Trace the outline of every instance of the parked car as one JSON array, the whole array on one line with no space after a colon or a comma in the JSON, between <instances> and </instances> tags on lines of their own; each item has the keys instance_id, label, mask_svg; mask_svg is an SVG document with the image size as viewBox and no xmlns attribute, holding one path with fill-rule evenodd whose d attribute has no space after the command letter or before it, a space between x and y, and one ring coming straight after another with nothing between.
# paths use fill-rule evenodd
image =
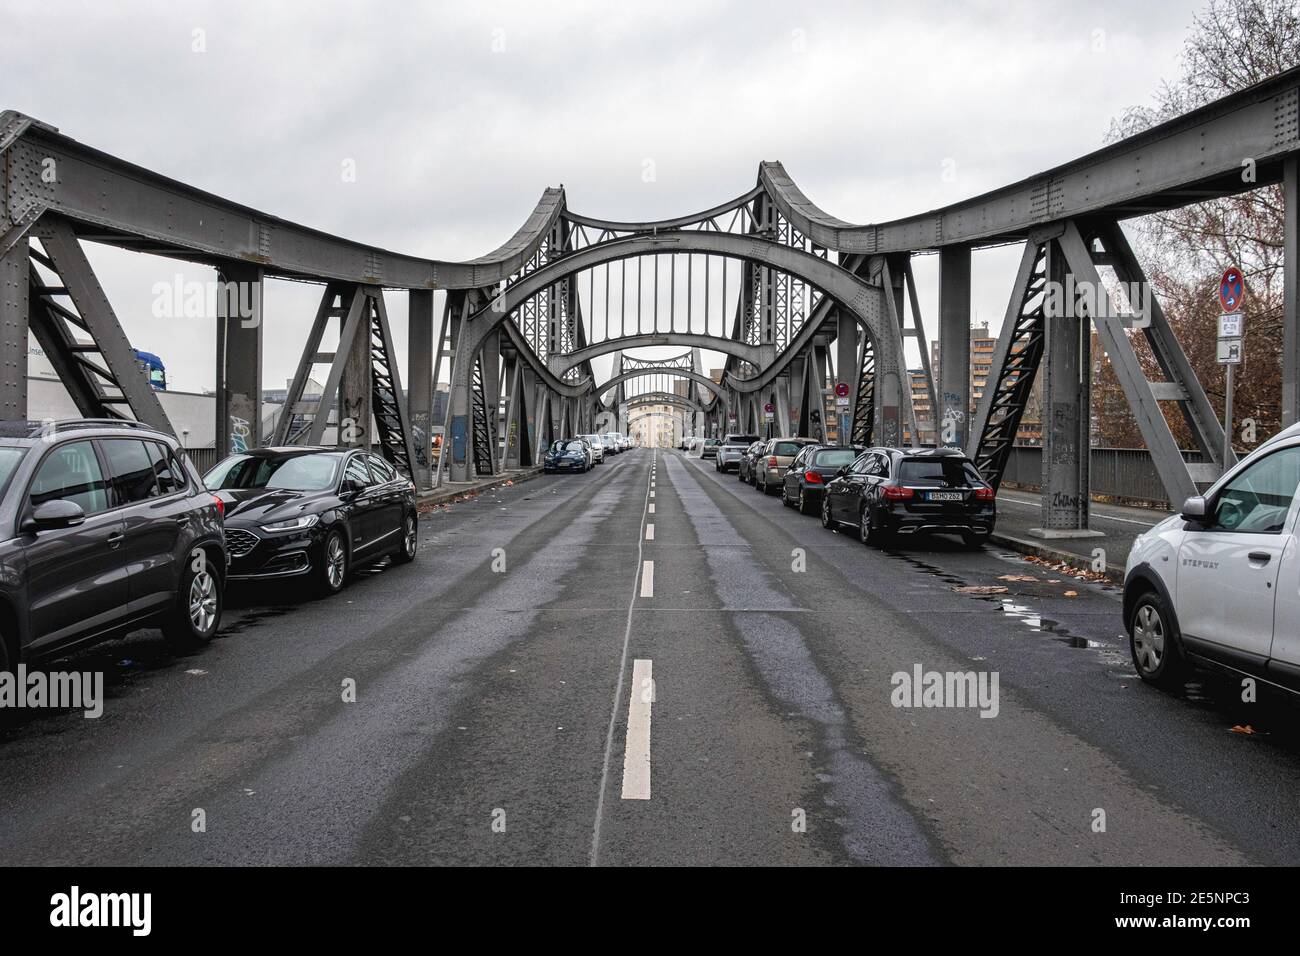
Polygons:
<instances>
[{"instance_id":1,"label":"parked car","mask_svg":"<svg viewBox=\"0 0 1300 956\"><path fill-rule=\"evenodd\" d=\"M804 447L790 464L784 475L781 490L783 504L798 508L800 514L810 515L819 513L822 496L828 483L835 478L841 468L851 464L865 450L859 446L832 446L813 444Z\"/></svg>"},{"instance_id":2,"label":"parked car","mask_svg":"<svg viewBox=\"0 0 1300 956\"><path fill-rule=\"evenodd\" d=\"M169 435L136 422L80 419L51 424L15 421L0 422L0 639L0 671L68 649L116 637L141 627L157 626L177 649L190 650L207 643L220 627L227 560L222 534L222 505L204 486L178 443Z\"/></svg>"},{"instance_id":3,"label":"parked car","mask_svg":"<svg viewBox=\"0 0 1300 956\"><path fill-rule=\"evenodd\" d=\"M757 435L727 435L719 447L715 460L715 469L720 472L725 472L730 470L734 467L738 469L740 461L749 445L759 440Z\"/></svg>"},{"instance_id":4,"label":"parked car","mask_svg":"<svg viewBox=\"0 0 1300 956\"><path fill-rule=\"evenodd\" d=\"M912 449L878 447L867 450L828 484L822 498L821 521L826 529L849 523L856 527L862 542L884 544L896 535L939 533L958 533L967 547L978 547L992 533L996 518L994 489L982 478L974 465L960 450L952 448Z\"/></svg>"},{"instance_id":5,"label":"parked car","mask_svg":"<svg viewBox=\"0 0 1300 956\"><path fill-rule=\"evenodd\" d=\"M738 480L751 485L755 484L756 464L766 445L766 441L760 440L751 444L742 455L737 466Z\"/></svg>"},{"instance_id":6,"label":"parked car","mask_svg":"<svg viewBox=\"0 0 1300 956\"><path fill-rule=\"evenodd\" d=\"M297 577L306 578L317 592L326 596L342 590L352 569L391 556L395 563L408 563L416 557L418 527L415 486L385 460L364 450L295 446L257 449L227 457L207 472L203 482L225 502L225 539L230 558L229 578L232 582Z\"/></svg>"},{"instance_id":7,"label":"parked car","mask_svg":"<svg viewBox=\"0 0 1300 956\"><path fill-rule=\"evenodd\" d=\"M1188 498L1178 513L1138 536L1131 549L1125 572L1123 611L1135 668L1144 680L1163 687L1179 686L1192 667L1205 667L1227 673L1236 679L1247 677L1300 694L1300 543L1297 522L1300 475L1300 425L1293 425L1269 440L1220 478L1203 496Z\"/></svg>"},{"instance_id":8,"label":"parked car","mask_svg":"<svg viewBox=\"0 0 1300 956\"><path fill-rule=\"evenodd\" d=\"M809 438L790 437L786 438L775 438L768 441L754 464L754 487L764 494L773 494L780 490L786 469L802 449L809 445L816 444L815 440Z\"/></svg>"},{"instance_id":9,"label":"parked car","mask_svg":"<svg viewBox=\"0 0 1300 956\"><path fill-rule=\"evenodd\" d=\"M703 459L716 458L719 449L722 443L720 439L712 438L708 438L703 440L700 450L700 457Z\"/></svg>"},{"instance_id":10,"label":"parked car","mask_svg":"<svg viewBox=\"0 0 1300 956\"><path fill-rule=\"evenodd\" d=\"M585 434L577 436L587 442L590 447L592 453L593 463L603 463L605 459L605 444L598 434Z\"/></svg>"},{"instance_id":11,"label":"parked car","mask_svg":"<svg viewBox=\"0 0 1300 956\"><path fill-rule=\"evenodd\" d=\"M592 459L590 445L581 439L561 439L552 443L543 456L543 473L572 472L584 473L592 467Z\"/></svg>"},{"instance_id":12,"label":"parked car","mask_svg":"<svg viewBox=\"0 0 1300 956\"><path fill-rule=\"evenodd\" d=\"M622 453L625 449L621 435L616 432L608 432L604 436L609 448L613 453L618 454Z\"/></svg>"}]
</instances>

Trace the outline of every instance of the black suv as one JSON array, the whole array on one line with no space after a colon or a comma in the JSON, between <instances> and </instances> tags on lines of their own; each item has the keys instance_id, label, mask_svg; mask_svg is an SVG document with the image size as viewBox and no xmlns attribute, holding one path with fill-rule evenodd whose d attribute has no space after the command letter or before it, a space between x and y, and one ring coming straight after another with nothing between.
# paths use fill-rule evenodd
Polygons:
<instances>
[{"instance_id":1,"label":"black suv","mask_svg":"<svg viewBox=\"0 0 1300 956\"><path fill-rule=\"evenodd\" d=\"M208 488L225 502L225 534L230 557L230 581L306 577L321 595L330 595L343 589L351 569L390 556L397 563L411 562L416 556L418 527L415 486L383 458L359 449L290 446L258 449L230 456L211 468L203 478Z\"/></svg>"},{"instance_id":2,"label":"black suv","mask_svg":"<svg viewBox=\"0 0 1300 956\"><path fill-rule=\"evenodd\" d=\"M995 528L995 490L983 480L973 463L958 448L912 449L881 447L868 449L850 465L841 468L822 496L821 521L829 530L843 523L854 524L863 543L885 543L891 536L939 532L959 534L967 547L979 547Z\"/></svg>"},{"instance_id":3,"label":"black suv","mask_svg":"<svg viewBox=\"0 0 1300 956\"><path fill-rule=\"evenodd\" d=\"M173 437L133 421L75 420L55 423L0 421L0 670L11 670L21 660L32 660L75 646L119 636L140 627L159 626L178 649L187 650L206 643L219 628L226 563L220 502L209 492Z\"/></svg>"}]
</instances>

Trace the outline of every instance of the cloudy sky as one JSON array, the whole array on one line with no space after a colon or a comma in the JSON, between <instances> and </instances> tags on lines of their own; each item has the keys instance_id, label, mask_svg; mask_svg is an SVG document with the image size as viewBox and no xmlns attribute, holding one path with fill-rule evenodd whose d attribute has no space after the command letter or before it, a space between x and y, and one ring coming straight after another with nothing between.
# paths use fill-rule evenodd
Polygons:
<instances>
[{"instance_id":1,"label":"cloudy sky","mask_svg":"<svg viewBox=\"0 0 1300 956\"><path fill-rule=\"evenodd\" d=\"M369 2L84 2L0 0L0 107L26 112L97 148L278 216L394 250L441 259L472 259L512 235L546 186L563 184L575 211L617 219L658 219L711 206L752 186L760 160L779 159L814 202L850 222L873 222L922 211L1005 184L1100 146L1111 119L1127 106L1148 103L1161 80L1177 76L1180 49L1198 2L861 2L461 3ZM196 389L213 384L212 322L151 318L154 282L208 277L201 269L96 246L90 255L134 345L162 354L177 388ZM310 285L271 281L266 294L266 385L281 386L291 375L319 293ZM1005 248L975 255L974 314L999 325L1019 251ZM935 256L916 262L923 311L934 335ZM404 349L405 297L392 294L389 306Z\"/></svg>"}]
</instances>

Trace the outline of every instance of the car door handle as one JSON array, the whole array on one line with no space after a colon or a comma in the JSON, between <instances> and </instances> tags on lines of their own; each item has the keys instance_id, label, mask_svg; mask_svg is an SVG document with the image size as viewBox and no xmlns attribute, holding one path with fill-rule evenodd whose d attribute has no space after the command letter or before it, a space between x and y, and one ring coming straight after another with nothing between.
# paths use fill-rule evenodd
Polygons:
<instances>
[{"instance_id":1,"label":"car door handle","mask_svg":"<svg viewBox=\"0 0 1300 956\"><path fill-rule=\"evenodd\" d=\"M106 538L106 542L111 549L115 549L121 544L124 539L124 533L119 531L111 534Z\"/></svg>"},{"instance_id":2,"label":"car door handle","mask_svg":"<svg viewBox=\"0 0 1300 956\"><path fill-rule=\"evenodd\" d=\"M186 514L175 516L174 520L177 525L183 526L188 524L190 519L188 514Z\"/></svg>"},{"instance_id":3,"label":"car door handle","mask_svg":"<svg viewBox=\"0 0 1300 956\"><path fill-rule=\"evenodd\" d=\"M1248 559L1253 562L1258 562L1266 565L1271 559L1271 554L1267 552L1257 551L1248 553Z\"/></svg>"}]
</instances>

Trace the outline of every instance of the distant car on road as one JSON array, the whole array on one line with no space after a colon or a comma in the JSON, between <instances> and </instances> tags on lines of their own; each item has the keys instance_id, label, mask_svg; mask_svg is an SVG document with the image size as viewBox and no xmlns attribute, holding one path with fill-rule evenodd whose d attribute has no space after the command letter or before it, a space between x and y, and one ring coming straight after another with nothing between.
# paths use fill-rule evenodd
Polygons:
<instances>
[{"instance_id":1,"label":"distant car on road","mask_svg":"<svg viewBox=\"0 0 1300 956\"><path fill-rule=\"evenodd\" d=\"M766 444L754 464L755 488L765 494L774 494L780 490L786 469L803 448L816 443L812 438L788 437L771 439Z\"/></svg>"},{"instance_id":2,"label":"distant car on road","mask_svg":"<svg viewBox=\"0 0 1300 956\"><path fill-rule=\"evenodd\" d=\"M414 485L385 460L364 450L293 446L256 449L221 460L204 476L204 483L225 502L225 538L230 557L231 582L304 577L324 596L340 592L354 568L391 556L395 563L408 563L416 557L418 520Z\"/></svg>"},{"instance_id":3,"label":"distant car on road","mask_svg":"<svg viewBox=\"0 0 1300 956\"><path fill-rule=\"evenodd\" d=\"M790 464L783 478L781 491L783 504L797 508L802 515L813 515L819 512L822 496L828 483L835 478L840 469L851 464L865 450L860 446L832 446L813 444L804 447Z\"/></svg>"},{"instance_id":4,"label":"distant car on road","mask_svg":"<svg viewBox=\"0 0 1300 956\"><path fill-rule=\"evenodd\" d=\"M119 636L138 628L157 626L177 649L189 650L207 643L220 627L227 560L222 535L221 504L204 486L178 443L169 435L138 423L106 420L72 420L56 423L0 421L0 636L0 671L12 671L16 664Z\"/></svg>"},{"instance_id":5,"label":"distant car on road","mask_svg":"<svg viewBox=\"0 0 1300 956\"><path fill-rule=\"evenodd\" d=\"M994 529L996 514L994 489L982 478L973 463L958 449L907 449L892 447L875 447L867 450L828 484L821 503L821 521L828 530L845 523L855 526L863 543L885 544L898 534L958 533L967 547L979 547Z\"/></svg>"},{"instance_id":6,"label":"distant car on road","mask_svg":"<svg viewBox=\"0 0 1300 956\"><path fill-rule=\"evenodd\" d=\"M722 443L720 439L712 438L703 439L703 443L700 450L700 457L703 459L716 458L719 449Z\"/></svg>"},{"instance_id":7,"label":"distant car on road","mask_svg":"<svg viewBox=\"0 0 1300 956\"><path fill-rule=\"evenodd\" d=\"M715 461L715 469L720 472L725 472L730 470L734 467L738 469L740 461L747 447L758 440L758 436L733 434L726 436L718 449Z\"/></svg>"},{"instance_id":8,"label":"distant car on road","mask_svg":"<svg viewBox=\"0 0 1300 956\"><path fill-rule=\"evenodd\" d=\"M1139 536L1131 548L1125 572L1123 611L1135 668L1143 680L1162 687L1179 687L1192 667L1205 667L1227 673L1234 681L1248 677L1296 694L1300 692L1300 499L1300 425L1294 425L1271 438L1219 479L1204 495L1187 499L1179 512Z\"/></svg>"},{"instance_id":9,"label":"distant car on road","mask_svg":"<svg viewBox=\"0 0 1300 956\"><path fill-rule=\"evenodd\" d=\"M744 452L740 458L737 466L738 480L751 485L755 484L755 477L757 469L756 463L766 445L765 441L759 440L752 443Z\"/></svg>"},{"instance_id":10,"label":"distant car on road","mask_svg":"<svg viewBox=\"0 0 1300 956\"><path fill-rule=\"evenodd\" d=\"M580 438L554 441L543 456L543 473L574 472L584 473L591 468L592 462L590 446Z\"/></svg>"}]
</instances>

